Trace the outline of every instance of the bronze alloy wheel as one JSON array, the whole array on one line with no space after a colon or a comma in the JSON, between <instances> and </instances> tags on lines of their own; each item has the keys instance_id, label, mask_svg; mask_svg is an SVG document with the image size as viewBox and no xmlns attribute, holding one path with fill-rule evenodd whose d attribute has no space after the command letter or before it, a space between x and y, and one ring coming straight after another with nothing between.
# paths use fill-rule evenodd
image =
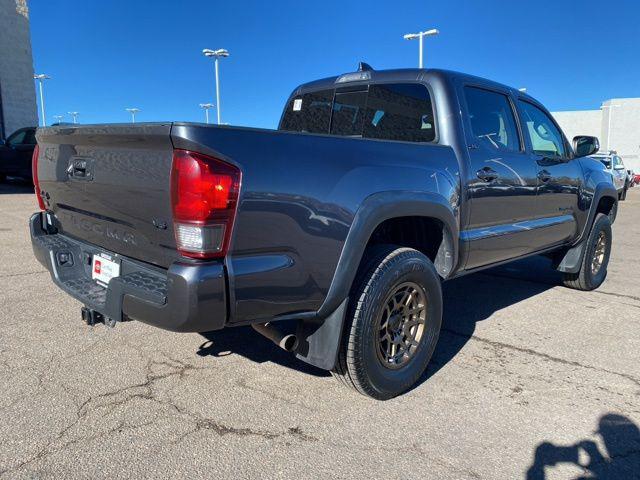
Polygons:
<instances>
[{"instance_id":1,"label":"bronze alloy wheel","mask_svg":"<svg viewBox=\"0 0 640 480\"><path fill-rule=\"evenodd\" d=\"M591 265L591 271L594 276L598 274L603 264L606 252L607 244L606 236L604 231L599 232L599 233Z\"/></svg>"},{"instance_id":2,"label":"bronze alloy wheel","mask_svg":"<svg viewBox=\"0 0 640 480\"><path fill-rule=\"evenodd\" d=\"M420 345L420 341L424 333L427 308L426 296L423 289L415 283L407 282L400 285L387 298L379 322L379 333L377 349L378 360L386 367L392 369L397 369L405 366L414 356Z\"/></svg>"}]
</instances>

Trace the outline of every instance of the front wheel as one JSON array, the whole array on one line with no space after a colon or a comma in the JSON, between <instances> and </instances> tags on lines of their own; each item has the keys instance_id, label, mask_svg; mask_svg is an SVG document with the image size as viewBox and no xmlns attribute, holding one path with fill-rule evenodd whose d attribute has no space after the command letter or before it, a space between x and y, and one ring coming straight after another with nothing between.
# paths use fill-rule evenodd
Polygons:
<instances>
[{"instance_id":1,"label":"front wheel","mask_svg":"<svg viewBox=\"0 0 640 480\"><path fill-rule=\"evenodd\" d=\"M349 312L347 316L337 363L333 375L343 383L363 394L381 400L390 399L410 389L424 372L437 344L442 320L442 295L440 279L431 261L423 254L413 249L394 246L379 246L370 251L352 289Z\"/></svg>"},{"instance_id":2,"label":"front wheel","mask_svg":"<svg viewBox=\"0 0 640 480\"><path fill-rule=\"evenodd\" d=\"M585 251L579 271L576 273L565 273L563 280L564 285L570 288L587 291L597 289L604 281L607 274L607 268L611 252L612 238L611 222L609 216L604 214L598 214L595 219L590 234L586 241Z\"/></svg>"}]
</instances>

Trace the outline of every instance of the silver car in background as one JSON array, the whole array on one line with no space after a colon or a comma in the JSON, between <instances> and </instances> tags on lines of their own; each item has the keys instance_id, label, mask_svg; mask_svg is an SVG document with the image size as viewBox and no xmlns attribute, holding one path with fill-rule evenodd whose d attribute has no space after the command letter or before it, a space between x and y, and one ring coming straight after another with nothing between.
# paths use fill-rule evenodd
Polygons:
<instances>
[{"instance_id":1,"label":"silver car in background","mask_svg":"<svg viewBox=\"0 0 640 480\"><path fill-rule=\"evenodd\" d=\"M602 162L611 175L612 175L614 184L618 193L619 200L625 200L628 188L630 188L630 184L628 172L620 156L612 152L607 154L598 154L592 155L592 158L596 159Z\"/></svg>"}]
</instances>

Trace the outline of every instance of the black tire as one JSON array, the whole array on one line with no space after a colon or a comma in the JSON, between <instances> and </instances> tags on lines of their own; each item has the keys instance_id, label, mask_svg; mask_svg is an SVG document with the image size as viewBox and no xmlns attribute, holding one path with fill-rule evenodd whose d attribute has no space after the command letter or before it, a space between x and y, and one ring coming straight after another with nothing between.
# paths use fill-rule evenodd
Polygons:
<instances>
[{"instance_id":1,"label":"black tire","mask_svg":"<svg viewBox=\"0 0 640 480\"><path fill-rule=\"evenodd\" d=\"M625 201L626 199L628 188L628 186L625 182L625 185L621 194L621 196L620 200Z\"/></svg>"},{"instance_id":2,"label":"black tire","mask_svg":"<svg viewBox=\"0 0 640 480\"><path fill-rule=\"evenodd\" d=\"M610 211L608 215L611 224L613 225L617 217L618 209L618 202L614 202L613 206L612 206Z\"/></svg>"},{"instance_id":3,"label":"black tire","mask_svg":"<svg viewBox=\"0 0 640 480\"><path fill-rule=\"evenodd\" d=\"M580 269L577 273L565 273L563 277L563 282L566 287L579 290L588 291L598 288L605 280L607 273L607 268L611 251L612 239L612 232L610 219L608 215L600 213L596 217L589 235ZM596 271L592 268L602 234L605 242L599 267Z\"/></svg>"},{"instance_id":4,"label":"black tire","mask_svg":"<svg viewBox=\"0 0 640 480\"><path fill-rule=\"evenodd\" d=\"M422 253L413 249L389 245L375 247L367 252L362 266L359 270L350 295L351 299L345 324L336 366L332 373L339 381L361 393L379 400L390 399L410 389L424 372L437 344L442 320L442 300L441 281L431 261ZM401 323L395 331L395 338L408 340L406 327L416 340L404 351L394 348L401 364L385 361L381 352L384 339L380 340L381 333L392 327L380 328L384 312L389 312L385 325L391 325L393 317ZM405 304L397 301L396 292L404 288L412 288L414 292L407 295L406 302L422 299L423 306L419 314L423 326L418 337L417 315L410 314L421 307L403 310L408 315L392 314L388 306L392 301L395 305ZM388 336L387 347L393 341ZM411 319L405 323L404 317Z\"/></svg>"}]
</instances>

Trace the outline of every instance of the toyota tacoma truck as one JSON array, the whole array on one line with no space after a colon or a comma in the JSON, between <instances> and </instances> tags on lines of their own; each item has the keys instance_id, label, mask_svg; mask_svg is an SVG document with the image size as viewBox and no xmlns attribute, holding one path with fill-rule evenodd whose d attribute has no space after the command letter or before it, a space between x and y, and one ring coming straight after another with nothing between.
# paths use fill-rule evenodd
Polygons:
<instances>
[{"instance_id":1,"label":"toyota tacoma truck","mask_svg":"<svg viewBox=\"0 0 640 480\"><path fill-rule=\"evenodd\" d=\"M599 161L587 157L599 149L597 138L579 135L569 143L548 111L530 95L492 81L444 70L408 69L377 71L362 63L357 71L304 84L295 89L286 104L277 131L182 122L115 125L58 126L38 129L33 174L40 211L29 218L33 251L59 287L82 303L82 317L89 323L101 320L110 325L130 319L178 332L202 332L248 324L302 360L333 373L341 382L375 399L388 399L410 389L423 374L438 341L443 309L441 282L530 255L548 254L568 287L586 291L597 288L605 279L612 242L611 223L619 200L610 175Z\"/></svg>"}]
</instances>

